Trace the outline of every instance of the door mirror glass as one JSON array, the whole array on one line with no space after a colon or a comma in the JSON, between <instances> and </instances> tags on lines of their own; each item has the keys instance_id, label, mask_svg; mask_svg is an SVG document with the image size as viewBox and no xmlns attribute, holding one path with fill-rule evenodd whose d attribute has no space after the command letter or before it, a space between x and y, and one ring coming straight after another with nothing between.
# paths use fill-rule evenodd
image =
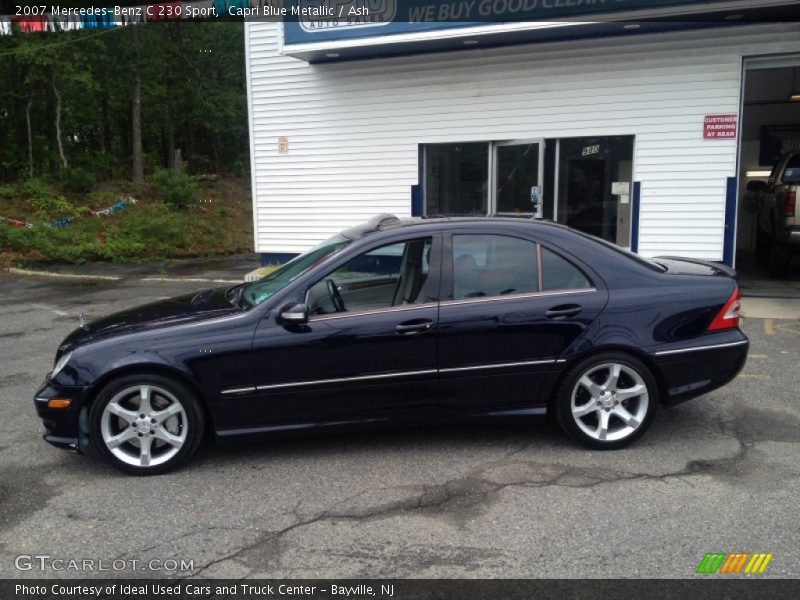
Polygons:
<instances>
[{"instance_id":1,"label":"door mirror glass","mask_svg":"<svg viewBox=\"0 0 800 600\"><path fill-rule=\"evenodd\" d=\"M747 191L757 193L762 191L766 189L766 183L762 181L750 181L747 185Z\"/></svg>"},{"instance_id":2,"label":"door mirror glass","mask_svg":"<svg viewBox=\"0 0 800 600\"><path fill-rule=\"evenodd\" d=\"M308 310L305 303L297 303L283 308L280 314L280 319L286 324L293 324L297 325L306 324L308 321Z\"/></svg>"}]
</instances>

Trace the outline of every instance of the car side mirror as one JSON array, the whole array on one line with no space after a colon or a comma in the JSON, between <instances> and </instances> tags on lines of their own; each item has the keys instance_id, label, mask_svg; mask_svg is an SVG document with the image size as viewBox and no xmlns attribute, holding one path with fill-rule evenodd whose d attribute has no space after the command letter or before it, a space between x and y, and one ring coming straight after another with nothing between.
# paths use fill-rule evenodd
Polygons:
<instances>
[{"instance_id":1,"label":"car side mirror","mask_svg":"<svg viewBox=\"0 0 800 600\"><path fill-rule=\"evenodd\" d=\"M308 308L305 303L298 303L290 305L283 308L280 313L280 319L285 324L300 325L308 323L309 317L308 312Z\"/></svg>"},{"instance_id":2,"label":"car side mirror","mask_svg":"<svg viewBox=\"0 0 800 600\"><path fill-rule=\"evenodd\" d=\"M748 192L752 192L756 193L764 191L766 188L766 183L762 181L750 181L747 185L746 189Z\"/></svg>"}]
</instances>

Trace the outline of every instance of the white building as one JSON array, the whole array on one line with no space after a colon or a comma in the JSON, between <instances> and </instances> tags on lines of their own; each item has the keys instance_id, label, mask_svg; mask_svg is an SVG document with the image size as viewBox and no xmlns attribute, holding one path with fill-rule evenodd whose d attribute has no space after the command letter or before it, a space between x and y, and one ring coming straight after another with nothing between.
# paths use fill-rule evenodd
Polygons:
<instances>
[{"instance_id":1,"label":"white building","mask_svg":"<svg viewBox=\"0 0 800 600\"><path fill-rule=\"evenodd\" d=\"M647 256L677 254L733 263L737 241L741 249L750 247L749 217L739 207L746 182L771 166L769 152L800 139L800 103L789 103L800 65L800 24L784 18L797 2L617 0L616 6L642 9L605 22L408 23L391 0L376 3L392 13L366 24L346 26L314 21L294 23L246 22L246 35L255 243L265 263L297 254L344 228L381 212L399 215L533 213L594 233ZM687 13L704 22L671 22ZM592 2L571 11L598 12ZM761 17L784 19L777 23L760 22ZM752 77L760 83L751 89L746 84ZM653 10L653 4L679 6Z\"/></svg>"}]
</instances>

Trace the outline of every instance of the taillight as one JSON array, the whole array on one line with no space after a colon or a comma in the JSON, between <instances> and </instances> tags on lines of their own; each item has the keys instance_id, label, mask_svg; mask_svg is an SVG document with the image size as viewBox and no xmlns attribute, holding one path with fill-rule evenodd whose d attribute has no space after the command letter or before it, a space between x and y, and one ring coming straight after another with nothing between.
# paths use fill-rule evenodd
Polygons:
<instances>
[{"instance_id":1,"label":"taillight","mask_svg":"<svg viewBox=\"0 0 800 600\"><path fill-rule=\"evenodd\" d=\"M740 291L737 284L734 290L723 307L708 327L707 331L717 331L738 328L740 319Z\"/></svg>"},{"instance_id":2,"label":"taillight","mask_svg":"<svg viewBox=\"0 0 800 600\"><path fill-rule=\"evenodd\" d=\"M792 190L787 192L785 197L784 208L784 216L791 217L795 217L796 197L796 190Z\"/></svg>"}]
</instances>

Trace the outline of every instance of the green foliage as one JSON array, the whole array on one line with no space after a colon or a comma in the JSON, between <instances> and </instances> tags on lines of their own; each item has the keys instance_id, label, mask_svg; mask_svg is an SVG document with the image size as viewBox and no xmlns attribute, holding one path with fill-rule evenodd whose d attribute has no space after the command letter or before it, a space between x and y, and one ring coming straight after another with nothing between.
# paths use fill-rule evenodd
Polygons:
<instances>
[{"instance_id":1,"label":"green foliage","mask_svg":"<svg viewBox=\"0 0 800 600\"><path fill-rule=\"evenodd\" d=\"M32 260L78 263L90 261L136 262L195 256L210 256L252 251L252 229L247 217L251 211L247 186L238 183L226 182L219 190L209 191L215 201L202 210L198 208L178 209L159 201L142 202L106 217L89 216L89 206L70 207L71 213L81 216L68 227L53 228L40 224L48 218L38 218L38 224L31 228L16 228L0 222L0 262L22 262ZM20 194L37 193L41 197L55 198L47 185L40 181L27 182ZM107 204L110 200L97 198Z\"/></svg>"},{"instance_id":2,"label":"green foliage","mask_svg":"<svg viewBox=\"0 0 800 600\"><path fill-rule=\"evenodd\" d=\"M58 178L61 162L54 140L56 88L62 104L61 126L64 150L70 166L84 169L99 182L131 174L131 90L134 59L132 27L119 27L99 35L90 29L46 35L0 35L0 184L29 177L26 110L29 103L33 142L33 168L35 176ZM169 167L171 150L180 148L184 165L190 173L247 174L248 156L243 33L242 22L150 23L139 27L142 125L146 164L151 171ZM86 192L85 179L75 191Z\"/></svg>"},{"instance_id":3,"label":"green foliage","mask_svg":"<svg viewBox=\"0 0 800 600\"><path fill-rule=\"evenodd\" d=\"M60 178L63 189L68 192L81 193L87 193L91 191L96 184L96 180L95 176L84 169L80 168L70 168L63 171Z\"/></svg>"},{"instance_id":4,"label":"green foliage","mask_svg":"<svg viewBox=\"0 0 800 600\"><path fill-rule=\"evenodd\" d=\"M183 208L190 204L196 203L198 195L198 186L195 180L191 177L184 173L176 173L172 171L163 170L159 170L152 176L151 181L156 187L160 195L165 203L175 208Z\"/></svg>"},{"instance_id":5,"label":"green foliage","mask_svg":"<svg viewBox=\"0 0 800 600\"><path fill-rule=\"evenodd\" d=\"M58 195L44 182L39 179L33 179L25 182L22 186L22 193L27 202L34 217L41 219L50 219L68 217L73 217L76 213L75 208L64 196Z\"/></svg>"}]
</instances>

